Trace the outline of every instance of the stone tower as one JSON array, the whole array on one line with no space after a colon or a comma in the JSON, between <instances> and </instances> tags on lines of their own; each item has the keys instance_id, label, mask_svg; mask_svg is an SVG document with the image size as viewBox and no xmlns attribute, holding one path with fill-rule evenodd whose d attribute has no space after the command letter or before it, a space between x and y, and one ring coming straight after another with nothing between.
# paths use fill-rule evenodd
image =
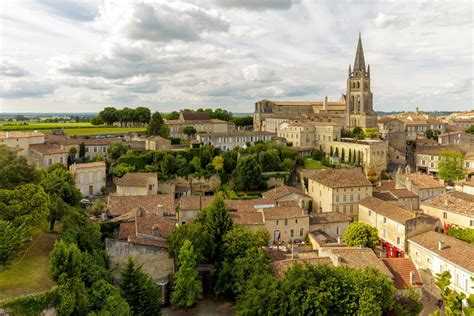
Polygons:
<instances>
[{"instance_id":1,"label":"stone tower","mask_svg":"<svg viewBox=\"0 0 474 316\"><path fill-rule=\"evenodd\" d=\"M377 118L373 110L373 97L370 86L370 66L365 67L365 61L362 44L361 35L359 32L359 36L353 69L349 64L346 94L346 127L351 129L357 126L364 128L377 127Z\"/></svg>"}]
</instances>

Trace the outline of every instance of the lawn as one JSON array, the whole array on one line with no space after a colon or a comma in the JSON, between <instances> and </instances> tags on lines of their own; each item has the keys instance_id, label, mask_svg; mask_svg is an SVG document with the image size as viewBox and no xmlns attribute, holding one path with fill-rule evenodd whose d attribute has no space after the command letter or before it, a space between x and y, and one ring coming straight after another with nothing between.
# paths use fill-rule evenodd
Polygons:
<instances>
[{"instance_id":1,"label":"lawn","mask_svg":"<svg viewBox=\"0 0 474 316\"><path fill-rule=\"evenodd\" d=\"M132 132L142 132L146 130L146 128L138 127L102 127L104 128L98 127L94 127L90 128L79 128L65 129L64 132L69 135L88 135L111 134L116 134Z\"/></svg>"},{"instance_id":2,"label":"lawn","mask_svg":"<svg viewBox=\"0 0 474 316\"><path fill-rule=\"evenodd\" d=\"M304 160L304 168L307 169L327 169L328 167L323 165L321 161L314 160L310 158L308 158Z\"/></svg>"},{"instance_id":3,"label":"lawn","mask_svg":"<svg viewBox=\"0 0 474 316\"><path fill-rule=\"evenodd\" d=\"M26 252L6 270L0 271L0 301L4 299L16 296L30 294L46 290L52 287L54 283L50 278L48 268L49 258L49 254L53 246L56 239L59 238L59 234L48 234L41 232L34 234L33 241L25 245Z\"/></svg>"}]
</instances>

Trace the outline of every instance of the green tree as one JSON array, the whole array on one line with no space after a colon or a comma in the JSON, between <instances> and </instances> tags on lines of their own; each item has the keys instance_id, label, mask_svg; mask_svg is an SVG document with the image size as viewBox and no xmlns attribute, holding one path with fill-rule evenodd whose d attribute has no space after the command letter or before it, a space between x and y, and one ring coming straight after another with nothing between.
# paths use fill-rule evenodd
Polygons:
<instances>
[{"instance_id":1,"label":"green tree","mask_svg":"<svg viewBox=\"0 0 474 316\"><path fill-rule=\"evenodd\" d=\"M84 158L85 156L86 150L84 142L81 142L79 146L79 158Z\"/></svg>"},{"instance_id":2,"label":"green tree","mask_svg":"<svg viewBox=\"0 0 474 316\"><path fill-rule=\"evenodd\" d=\"M370 248L374 248L378 243L378 233L377 229L365 223L356 221L350 224L346 230L344 234L345 243L349 246L362 246Z\"/></svg>"},{"instance_id":3,"label":"green tree","mask_svg":"<svg viewBox=\"0 0 474 316\"><path fill-rule=\"evenodd\" d=\"M166 154L161 161L160 164L161 171L163 175L170 177L175 174L176 168L176 160L174 156L170 154Z\"/></svg>"},{"instance_id":4,"label":"green tree","mask_svg":"<svg viewBox=\"0 0 474 316\"><path fill-rule=\"evenodd\" d=\"M197 131L196 130L193 126L187 126L183 128L183 133L187 135L188 137L189 139L190 137L195 135Z\"/></svg>"},{"instance_id":5,"label":"green tree","mask_svg":"<svg viewBox=\"0 0 474 316\"><path fill-rule=\"evenodd\" d=\"M456 180L463 179L465 175L463 168L463 153L456 151L444 150L439 154L438 171L438 175L441 179L451 181Z\"/></svg>"},{"instance_id":6,"label":"green tree","mask_svg":"<svg viewBox=\"0 0 474 316\"><path fill-rule=\"evenodd\" d=\"M272 150L262 151L258 154L258 158L260 166L262 166L262 171L266 172L267 171L277 171L281 170L281 160L278 151L275 149L270 149Z\"/></svg>"},{"instance_id":7,"label":"green tree","mask_svg":"<svg viewBox=\"0 0 474 316\"><path fill-rule=\"evenodd\" d=\"M29 233L28 226L24 223L19 226L14 226L12 223L0 220L0 267L5 267L11 264L18 255L18 251L21 246L28 240L30 235Z\"/></svg>"},{"instance_id":8,"label":"green tree","mask_svg":"<svg viewBox=\"0 0 474 316\"><path fill-rule=\"evenodd\" d=\"M119 120L118 115L119 117L119 113L118 110L112 107L105 107L104 110L99 113L99 118L108 125L112 125L115 122Z\"/></svg>"},{"instance_id":9,"label":"green tree","mask_svg":"<svg viewBox=\"0 0 474 316\"><path fill-rule=\"evenodd\" d=\"M151 118L151 114L150 109L149 109L145 107L137 107L135 110L134 116L134 121L140 123L145 124L149 123L149 122Z\"/></svg>"},{"instance_id":10,"label":"green tree","mask_svg":"<svg viewBox=\"0 0 474 316\"><path fill-rule=\"evenodd\" d=\"M224 157L219 155L220 156L215 156L212 161L212 164L214 168L218 173L222 171L224 168Z\"/></svg>"},{"instance_id":11,"label":"green tree","mask_svg":"<svg viewBox=\"0 0 474 316\"><path fill-rule=\"evenodd\" d=\"M451 236L455 237L459 239L467 242L474 245L474 229L470 228L468 228L464 229L455 227L451 227L447 232L448 235Z\"/></svg>"},{"instance_id":12,"label":"green tree","mask_svg":"<svg viewBox=\"0 0 474 316\"><path fill-rule=\"evenodd\" d=\"M210 259L214 257L215 247L213 236L199 223L191 223L187 224L181 225L171 231L167 238L169 256L174 259L179 263L179 252L186 240L190 240L192 242L197 262L202 263L210 262Z\"/></svg>"},{"instance_id":13,"label":"green tree","mask_svg":"<svg viewBox=\"0 0 474 316\"><path fill-rule=\"evenodd\" d=\"M232 227L233 223L228 210L225 205L223 195L220 191L216 196L214 200L210 205L199 212L197 217L196 222L201 224L205 230L209 233L211 237L214 242L216 249L216 259L219 260L222 244L222 240L224 236Z\"/></svg>"},{"instance_id":14,"label":"green tree","mask_svg":"<svg viewBox=\"0 0 474 316\"><path fill-rule=\"evenodd\" d=\"M68 165L69 165L73 164L76 158L77 152L77 148L75 147L70 147L69 151L68 152Z\"/></svg>"},{"instance_id":15,"label":"green tree","mask_svg":"<svg viewBox=\"0 0 474 316\"><path fill-rule=\"evenodd\" d=\"M474 135L474 125L472 125L465 131L468 133Z\"/></svg>"},{"instance_id":16,"label":"green tree","mask_svg":"<svg viewBox=\"0 0 474 316\"><path fill-rule=\"evenodd\" d=\"M40 179L40 175L35 168L28 164L25 158L16 156L16 154L3 145L0 145L0 189L12 189L22 184L31 183L37 183Z\"/></svg>"},{"instance_id":17,"label":"green tree","mask_svg":"<svg viewBox=\"0 0 474 316\"><path fill-rule=\"evenodd\" d=\"M158 135L163 137L167 137L168 135L164 122L164 121L159 112L155 112L151 117L150 121L147 128L147 134L150 135Z\"/></svg>"},{"instance_id":18,"label":"green tree","mask_svg":"<svg viewBox=\"0 0 474 316\"><path fill-rule=\"evenodd\" d=\"M160 288L153 280L150 276L144 273L130 258L127 265L121 272L121 282L120 287L122 295L130 306L131 313L134 315L161 315L161 307Z\"/></svg>"},{"instance_id":19,"label":"green tree","mask_svg":"<svg viewBox=\"0 0 474 316\"><path fill-rule=\"evenodd\" d=\"M106 202L104 200L98 199L99 200L95 200L92 206L91 210L93 215L97 216L101 215L106 206Z\"/></svg>"},{"instance_id":20,"label":"green tree","mask_svg":"<svg viewBox=\"0 0 474 316\"><path fill-rule=\"evenodd\" d=\"M99 280L92 285L90 289L89 301L91 309L98 312L97 315L118 316L126 316L130 315L130 308L127 302L122 298L120 294L120 290L116 288L111 284L105 280Z\"/></svg>"},{"instance_id":21,"label":"green tree","mask_svg":"<svg viewBox=\"0 0 474 316\"><path fill-rule=\"evenodd\" d=\"M113 170L113 174L117 177L121 177L127 173L130 173L134 171L135 170L134 166L124 163L121 163L116 166L115 166Z\"/></svg>"},{"instance_id":22,"label":"green tree","mask_svg":"<svg viewBox=\"0 0 474 316\"><path fill-rule=\"evenodd\" d=\"M56 307L58 311L59 315L84 315L88 312L89 308L88 294L86 288L84 284L79 278L75 277L73 278L65 279L59 287L57 292L58 298L58 303Z\"/></svg>"},{"instance_id":23,"label":"green tree","mask_svg":"<svg viewBox=\"0 0 474 316\"><path fill-rule=\"evenodd\" d=\"M408 289L404 294L397 296L396 302L394 306L394 310L397 316L415 316L421 313L423 309L423 305L421 301L421 295L413 289Z\"/></svg>"},{"instance_id":24,"label":"green tree","mask_svg":"<svg viewBox=\"0 0 474 316\"><path fill-rule=\"evenodd\" d=\"M79 278L81 274L81 258L82 258L80 250L77 248L76 244L68 243L63 240L60 240L55 242L54 246L50 254L50 272L53 280L61 284L65 283L68 279Z\"/></svg>"},{"instance_id":25,"label":"green tree","mask_svg":"<svg viewBox=\"0 0 474 316\"><path fill-rule=\"evenodd\" d=\"M364 133L364 136L367 138L374 139L378 137L378 132L376 128L367 128Z\"/></svg>"},{"instance_id":26,"label":"green tree","mask_svg":"<svg viewBox=\"0 0 474 316\"><path fill-rule=\"evenodd\" d=\"M362 128L358 126L356 126L352 131L352 136L357 139L363 139L364 137L364 132Z\"/></svg>"},{"instance_id":27,"label":"green tree","mask_svg":"<svg viewBox=\"0 0 474 316\"><path fill-rule=\"evenodd\" d=\"M117 142L113 142L109 145L108 152L109 154L111 159L116 160L118 160L121 156L125 154L129 148L122 142L120 141L115 141Z\"/></svg>"},{"instance_id":28,"label":"green tree","mask_svg":"<svg viewBox=\"0 0 474 316\"><path fill-rule=\"evenodd\" d=\"M178 271L175 275L175 279L171 301L176 306L189 308L195 304L202 296L202 286L196 267L196 257L192 243L188 240L186 240L181 249L179 255L179 266Z\"/></svg>"},{"instance_id":29,"label":"green tree","mask_svg":"<svg viewBox=\"0 0 474 316\"><path fill-rule=\"evenodd\" d=\"M451 280L451 275L449 271L445 271L436 275L436 280L435 284L441 291L441 298L443 302L443 308L446 315L449 316L465 315L469 316L474 314L474 294L472 294L468 297L463 293L458 292L450 288ZM442 315L438 309L434 314L434 316ZM465 307L463 303L464 299L467 302ZM474 281L474 277L470 279Z\"/></svg>"},{"instance_id":30,"label":"green tree","mask_svg":"<svg viewBox=\"0 0 474 316\"><path fill-rule=\"evenodd\" d=\"M245 157L238 160L234 176L235 184L237 190L254 190L263 189L267 186L262 176L262 168L253 155L252 156Z\"/></svg>"},{"instance_id":31,"label":"green tree","mask_svg":"<svg viewBox=\"0 0 474 316\"><path fill-rule=\"evenodd\" d=\"M104 123L104 122L101 118L100 116L95 116L90 119L90 123L93 125L103 125Z\"/></svg>"}]
</instances>

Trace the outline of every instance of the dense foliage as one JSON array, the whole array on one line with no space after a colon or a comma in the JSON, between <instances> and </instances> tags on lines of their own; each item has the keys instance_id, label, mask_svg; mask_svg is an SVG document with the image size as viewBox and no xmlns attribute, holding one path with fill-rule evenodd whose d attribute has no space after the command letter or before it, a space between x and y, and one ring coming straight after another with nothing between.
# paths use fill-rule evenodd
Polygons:
<instances>
[{"instance_id":1,"label":"dense foliage","mask_svg":"<svg viewBox=\"0 0 474 316\"><path fill-rule=\"evenodd\" d=\"M467 242L474 245L474 229L470 228L468 228L464 229L455 227L450 227L447 233L450 236L452 236Z\"/></svg>"},{"instance_id":2,"label":"dense foliage","mask_svg":"<svg viewBox=\"0 0 474 316\"><path fill-rule=\"evenodd\" d=\"M159 112L155 112L151 117L150 121L147 127L147 134L150 135L158 135L163 137L167 137L169 135L169 131L168 127L164 124L164 120Z\"/></svg>"},{"instance_id":3,"label":"dense foliage","mask_svg":"<svg viewBox=\"0 0 474 316\"><path fill-rule=\"evenodd\" d=\"M149 109L144 107L138 107L135 109L131 109L126 107L118 110L112 107L107 107L99 113L97 118L104 122L108 125L112 125L116 122L119 122L121 126L128 126L130 123L134 125L138 123L145 124L149 122L151 114Z\"/></svg>"},{"instance_id":4,"label":"dense foliage","mask_svg":"<svg viewBox=\"0 0 474 316\"><path fill-rule=\"evenodd\" d=\"M346 230L344 234L344 238L345 242L348 246L362 246L366 247L373 248L378 245L378 233L377 229L365 223L356 221L350 224Z\"/></svg>"},{"instance_id":5,"label":"dense foliage","mask_svg":"<svg viewBox=\"0 0 474 316\"><path fill-rule=\"evenodd\" d=\"M441 298L443 302L443 309L444 313L448 316L467 315L474 315L474 294L467 295L461 292L458 292L451 288L450 289L452 275L449 271L445 271L436 275L436 280L435 284L441 291ZM440 310L437 310L434 314L434 316L440 316L441 314ZM474 281L474 277L470 279Z\"/></svg>"},{"instance_id":6,"label":"dense foliage","mask_svg":"<svg viewBox=\"0 0 474 316\"><path fill-rule=\"evenodd\" d=\"M463 179L465 175L463 168L463 155L461 152L453 151L445 150L447 151L443 151L439 154L438 171L438 175L441 179L451 181L456 180Z\"/></svg>"}]
</instances>

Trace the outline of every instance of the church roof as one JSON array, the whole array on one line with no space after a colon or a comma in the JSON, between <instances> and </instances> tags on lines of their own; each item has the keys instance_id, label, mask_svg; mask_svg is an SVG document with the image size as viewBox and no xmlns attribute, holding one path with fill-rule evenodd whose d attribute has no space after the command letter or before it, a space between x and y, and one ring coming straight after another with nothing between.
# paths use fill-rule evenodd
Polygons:
<instances>
[{"instance_id":1,"label":"church roof","mask_svg":"<svg viewBox=\"0 0 474 316\"><path fill-rule=\"evenodd\" d=\"M359 71L365 72L365 62L364 55L363 51L361 38L361 34L359 32L359 38L356 53L354 64L354 68L353 70L354 72Z\"/></svg>"}]
</instances>

